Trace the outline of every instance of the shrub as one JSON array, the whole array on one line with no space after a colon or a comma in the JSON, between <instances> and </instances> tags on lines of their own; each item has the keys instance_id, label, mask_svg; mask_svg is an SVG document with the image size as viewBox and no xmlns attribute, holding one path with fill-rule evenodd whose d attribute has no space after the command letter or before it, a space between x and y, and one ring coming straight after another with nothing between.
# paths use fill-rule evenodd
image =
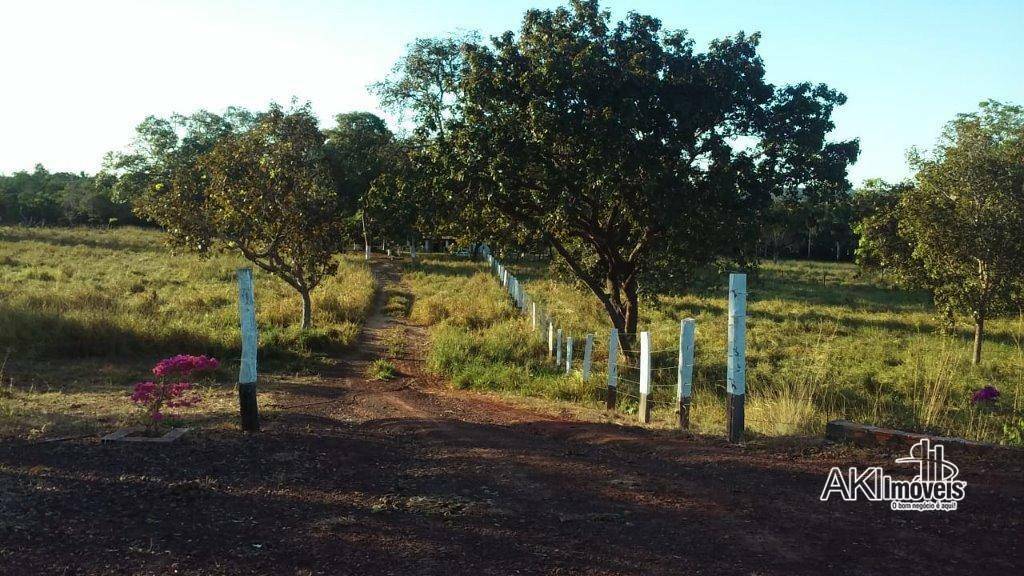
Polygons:
<instances>
[{"instance_id":1,"label":"shrub","mask_svg":"<svg viewBox=\"0 0 1024 576\"><path fill-rule=\"evenodd\" d=\"M395 366L389 361L384 359L378 359L369 365L366 371L367 378L379 381L385 381L393 379L397 373Z\"/></svg>"},{"instance_id":2,"label":"shrub","mask_svg":"<svg viewBox=\"0 0 1024 576\"><path fill-rule=\"evenodd\" d=\"M166 417L176 417L164 410L192 407L199 403L201 399L192 382L185 380L194 376L217 369L220 363L217 359L205 356L177 355L158 362L152 370L155 379L136 383L130 397L131 402L140 408L142 421L149 428L154 428L160 425Z\"/></svg>"}]
</instances>

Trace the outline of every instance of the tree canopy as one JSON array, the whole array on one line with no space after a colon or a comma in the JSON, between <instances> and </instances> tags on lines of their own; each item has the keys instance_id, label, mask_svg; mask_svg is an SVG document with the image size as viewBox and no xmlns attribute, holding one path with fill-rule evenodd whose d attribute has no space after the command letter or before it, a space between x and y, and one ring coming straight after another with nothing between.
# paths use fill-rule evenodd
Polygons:
<instances>
[{"instance_id":1,"label":"tree canopy","mask_svg":"<svg viewBox=\"0 0 1024 576\"><path fill-rule=\"evenodd\" d=\"M753 261L760 229L759 218L776 193L795 195L826 194L848 189L845 168L856 156L857 142L828 143L825 136L832 127L830 112L845 98L823 85L774 86L764 81L764 66L757 53L758 35L741 34L712 42L707 52L699 52L684 31L664 31L657 18L633 13L617 24L592 1L578 0L568 8L528 11L518 34L508 31L488 43L464 42L461 49L463 62L447 114L424 125L422 132L433 137L434 154L452 210L482 238L491 238L501 229L522 240L540 237L599 299L616 327L627 336L636 332L640 290L684 287L695 267L722 260L741 264ZM425 98L396 90L395 98L415 110Z\"/></svg>"},{"instance_id":2,"label":"tree canopy","mask_svg":"<svg viewBox=\"0 0 1024 576\"><path fill-rule=\"evenodd\" d=\"M347 236L339 188L325 146L326 139L308 105L285 110L276 105L257 115L234 108L224 117L203 111L189 117L175 117L169 120L149 118L139 128L141 145L131 154L113 158L112 165L118 168L118 187L133 198L137 212L166 228L174 244L204 253L219 245L238 250L257 266L278 276L302 295L302 328L311 326L311 291L338 266L333 257Z\"/></svg>"},{"instance_id":3,"label":"tree canopy","mask_svg":"<svg viewBox=\"0 0 1024 576\"><path fill-rule=\"evenodd\" d=\"M976 113L960 114L946 126L935 148L929 152L911 151L910 160L917 171L914 184L901 190L897 201L865 219L860 226L862 236L860 250L867 263L876 262L906 284L930 289L941 313L951 320L960 313L971 317L975 327L973 362L980 363L985 319L1020 306L1024 281L1024 108L987 100Z\"/></svg>"}]
</instances>

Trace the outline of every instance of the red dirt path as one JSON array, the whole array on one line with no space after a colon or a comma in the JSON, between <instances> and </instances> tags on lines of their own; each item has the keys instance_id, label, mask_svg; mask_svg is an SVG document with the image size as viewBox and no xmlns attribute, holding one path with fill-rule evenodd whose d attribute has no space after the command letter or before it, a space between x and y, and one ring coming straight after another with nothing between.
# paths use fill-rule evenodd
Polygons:
<instances>
[{"instance_id":1,"label":"red dirt path","mask_svg":"<svg viewBox=\"0 0 1024 576\"><path fill-rule=\"evenodd\" d=\"M398 363L403 377L387 383L366 381L360 374L374 356L379 330L394 321L378 315L371 318L362 350L347 360L345 373L290 390L286 403L298 405L249 438L235 432L199 431L170 446L103 445L91 439L50 444L0 443L0 574L404 574L730 574L763 575L818 574L1023 574L1021 552L1024 474L1019 453L1000 458L952 455L968 485L967 496L956 513L891 512L885 503L818 501L828 469L835 465L883 465L889 473L909 478L912 470L892 463L895 456L809 442L756 448L730 445L712 438L686 439L672 433L542 416L483 396L453 391L421 372L417 353ZM411 342L421 335L409 327Z\"/></svg>"}]
</instances>

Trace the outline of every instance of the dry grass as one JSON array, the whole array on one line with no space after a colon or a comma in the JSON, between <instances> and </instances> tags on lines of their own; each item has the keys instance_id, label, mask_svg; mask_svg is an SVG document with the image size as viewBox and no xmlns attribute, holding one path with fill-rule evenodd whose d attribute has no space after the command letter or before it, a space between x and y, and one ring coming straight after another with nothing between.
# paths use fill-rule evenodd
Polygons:
<instances>
[{"instance_id":1,"label":"dry grass","mask_svg":"<svg viewBox=\"0 0 1024 576\"><path fill-rule=\"evenodd\" d=\"M952 334L942 334L926 295L893 289L872 277L862 276L853 265L816 262L771 263L749 278L747 354L748 431L762 435L821 434L828 419L843 418L906 429L925 430L991 442L1016 442L1023 423L1021 385L1024 380L1024 318L1001 318L990 321L982 367L969 365L970 333L965 325ZM600 391L573 391L574 377L564 377L545 360L545 337L531 332L529 322L513 314L494 278L486 273L491 289L479 283L481 266L463 262L425 261L413 275L416 298L426 298L417 318L436 327L433 332L432 366L460 386L553 398L576 398L599 406ZM657 425L675 425L674 366L680 320L691 316L698 322L692 422L697 431L714 434L724 433L727 278L710 273L685 295L660 295L643 301L640 329L652 332L654 360L655 373L653 398ZM581 341L587 332L596 334L596 387L602 382L609 322L594 296L558 278L544 264L508 264L540 306L540 315L551 314L566 333ZM974 390L994 384L1004 394L994 407L977 407L969 401ZM520 348L521 354L501 354L496 337ZM625 394L618 409L635 414L636 400ZM636 383L620 382L621 392L636 394ZM635 371L620 368L620 376L636 381Z\"/></svg>"},{"instance_id":2,"label":"dry grass","mask_svg":"<svg viewBox=\"0 0 1024 576\"><path fill-rule=\"evenodd\" d=\"M238 407L234 384L240 347L235 269L249 264L233 254L216 254L208 258L168 252L159 231L130 228L112 230L0 227L0 358L10 356L0 371L3 389L0 393L0 436L35 437L96 432L130 422L135 412L127 400L130 384L144 377L159 358L179 353L208 354L224 360L214 385L204 389L204 401L189 418L206 426L232 423ZM299 330L300 297L281 281L257 269L255 273L261 371L284 369L293 372L309 372L330 359L325 353L351 344L372 307L376 285L369 269L358 259L341 258L339 271L314 291L314 330Z\"/></svg>"}]
</instances>

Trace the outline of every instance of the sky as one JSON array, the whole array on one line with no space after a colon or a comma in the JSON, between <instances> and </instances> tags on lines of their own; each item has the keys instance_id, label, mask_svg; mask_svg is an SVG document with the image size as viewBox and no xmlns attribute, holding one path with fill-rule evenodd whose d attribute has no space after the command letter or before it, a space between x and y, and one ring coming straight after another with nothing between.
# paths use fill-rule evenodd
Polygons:
<instances>
[{"instance_id":1,"label":"sky","mask_svg":"<svg viewBox=\"0 0 1024 576\"><path fill-rule=\"evenodd\" d=\"M40 162L52 171L97 171L105 153L129 145L136 125L147 116L191 112L203 108L219 112L231 104L260 110L272 101L309 100L325 125L336 113L359 110L382 113L366 86L385 77L412 39L474 29L487 36L518 29L524 10L563 4L541 0L380 0L376 1L308 0L0 0L0 174L29 169ZM875 176L895 182L911 174L904 158L908 147L932 147L943 125L957 113L973 111L984 98L1024 104L1024 0L853 0L783 1L606 0L601 4L618 20L630 10L659 17L667 29L687 29L699 46L739 31L762 33L761 51L768 80L778 85L804 81L823 82L848 95L848 103L836 111L834 139L860 138L862 154L849 173L854 184Z\"/></svg>"}]
</instances>

